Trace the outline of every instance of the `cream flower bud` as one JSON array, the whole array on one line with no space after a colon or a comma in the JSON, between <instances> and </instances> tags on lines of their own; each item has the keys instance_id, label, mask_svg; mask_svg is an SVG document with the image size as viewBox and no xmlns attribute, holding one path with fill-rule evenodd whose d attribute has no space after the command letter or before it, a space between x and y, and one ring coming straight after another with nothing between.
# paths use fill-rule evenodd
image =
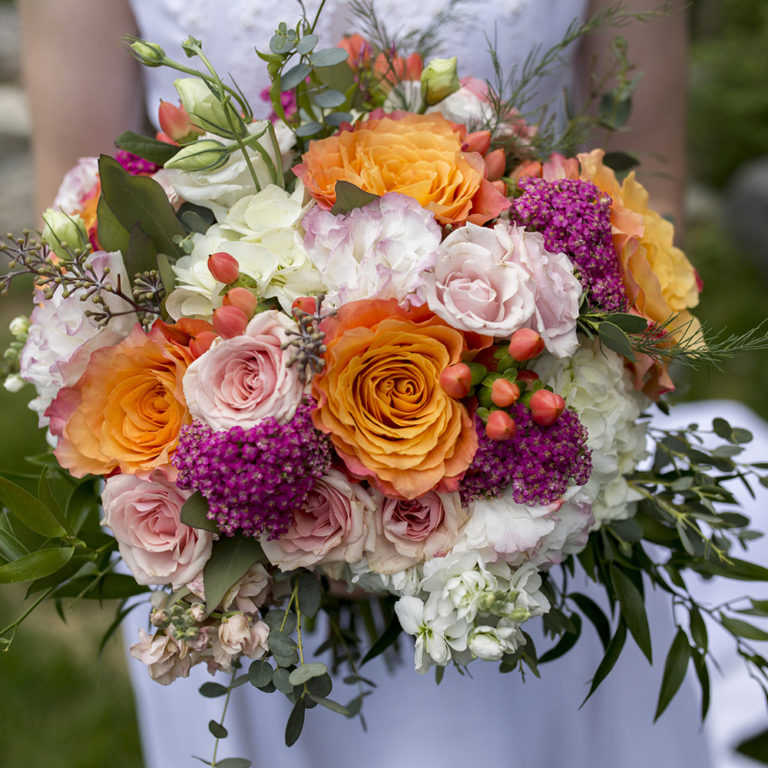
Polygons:
<instances>
[{"instance_id":1,"label":"cream flower bud","mask_svg":"<svg viewBox=\"0 0 768 768\"><path fill-rule=\"evenodd\" d=\"M89 243L86 227L82 219L77 214L71 215L50 208L42 215L45 225L42 235L42 239L61 260L71 260L71 256L64 247L70 250L81 249Z\"/></svg>"},{"instance_id":2,"label":"cream flower bud","mask_svg":"<svg viewBox=\"0 0 768 768\"><path fill-rule=\"evenodd\" d=\"M422 98L427 105L431 106L438 103L458 90L461 85L457 73L457 57L447 59L433 58L424 69L421 75L421 90Z\"/></svg>"},{"instance_id":3,"label":"cream flower bud","mask_svg":"<svg viewBox=\"0 0 768 768\"><path fill-rule=\"evenodd\" d=\"M14 318L9 325L9 332L16 338L22 340L26 340L30 326L30 321L28 317L21 315Z\"/></svg>"},{"instance_id":4,"label":"cream flower bud","mask_svg":"<svg viewBox=\"0 0 768 768\"><path fill-rule=\"evenodd\" d=\"M21 390L26 383L19 374L14 373L7 376L4 382L4 388L11 393L15 393Z\"/></svg>"},{"instance_id":5,"label":"cream flower bud","mask_svg":"<svg viewBox=\"0 0 768 768\"><path fill-rule=\"evenodd\" d=\"M236 125L242 122L239 116L230 105L224 106L204 81L198 78L182 78L174 81L174 85L181 99L183 105L193 124L205 130L217 133L222 129L231 132L230 123Z\"/></svg>"},{"instance_id":6,"label":"cream flower bud","mask_svg":"<svg viewBox=\"0 0 768 768\"><path fill-rule=\"evenodd\" d=\"M192 171L211 170L225 163L229 153L222 143L212 139L201 139L183 147L169 160L165 164L165 169L177 169L183 171Z\"/></svg>"},{"instance_id":7,"label":"cream flower bud","mask_svg":"<svg viewBox=\"0 0 768 768\"><path fill-rule=\"evenodd\" d=\"M134 54L145 66L154 67L161 66L166 57L165 51L158 44L142 40L137 40L130 44L130 49Z\"/></svg>"}]
</instances>

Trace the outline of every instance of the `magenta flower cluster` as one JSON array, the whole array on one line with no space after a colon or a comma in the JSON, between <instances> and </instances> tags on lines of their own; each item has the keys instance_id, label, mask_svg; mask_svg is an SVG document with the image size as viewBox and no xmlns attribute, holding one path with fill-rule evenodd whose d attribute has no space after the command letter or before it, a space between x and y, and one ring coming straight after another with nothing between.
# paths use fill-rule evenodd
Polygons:
<instances>
[{"instance_id":1,"label":"magenta flower cluster","mask_svg":"<svg viewBox=\"0 0 768 768\"><path fill-rule=\"evenodd\" d=\"M508 409L517 427L513 437L507 440L492 440L486 436L482 422L476 416L475 423L479 439L478 450L460 486L461 499L464 504L482 498L496 498L511 484L515 503L531 505L547 505L559 500L572 481L577 485L584 485L591 475L591 454L586 444L587 431L573 411L566 409L552 426L542 427L533 422L530 410L519 402Z\"/></svg>"},{"instance_id":2,"label":"magenta flower cluster","mask_svg":"<svg viewBox=\"0 0 768 768\"><path fill-rule=\"evenodd\" d=\"M521 178L518 184L523 194L512 202L511 218L519 224L543 234L547 251L566 253L577 268L580 281L590 304L595 308L610 312L626 311L628 303L622 280L619 262L611 239L610 202L592 182L576 179L562 179L552 182L539 178Z\"/></svg>"},{"instance_id":3,"label":"magenta flower cluster","mask_svg":"<svg viewBox=\"0 0 768 768\"><path fill-rule=\"evenodd\" d=\"M328 439L314 428L311 415L314 405L301 404L292 419L283 425L270 416L249 429L234 427L224 431L215 431L200 421L183 428L173 462L179 471L177 487L200 492L209 503L208 519L216 522L220 532L230 537L239 531L250 536L266 535L271 539L285 534L293 520L293 512L304 503L317 478L326 473L331 467L331 451Z\"/></svg>"},{"instance_id":4,"label":"magenta flower cluster","mask_svg":"<svg viewBox=\"0 0 768 768\"><path fill-rule=\"evenodd\" d=\"M154 174L161 166L143 158L124 150L118 150L115 155L115 158L122 167L131 175L150 174Z\"/></svg>"}]
</instances>

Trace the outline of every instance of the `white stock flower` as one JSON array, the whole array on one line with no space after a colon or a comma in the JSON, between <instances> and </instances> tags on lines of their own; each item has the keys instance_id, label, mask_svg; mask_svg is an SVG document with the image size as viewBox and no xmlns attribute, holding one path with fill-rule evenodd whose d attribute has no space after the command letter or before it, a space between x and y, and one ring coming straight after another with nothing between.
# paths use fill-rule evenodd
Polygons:
<instances>
[{"instance_id":1,"label":"white stock flower","mask_svg":"<svg viewBox=\"0 0 768 768\"><path fill-rule=\"evenodd\" d=\"M468 640L468 648L474 656L486 661L498 661L507 653L513 652L519 644L519 639L523 637L520 631L515 625L506 625L500 624L495 627L484 625L477 626L470 632Z\"/></svg>"},{"instance_id":2,"label":"white stock flower","mask_svg":"<svg viewBox=\"0 0 768 768\"><path fill-rule=\"evenodd\" d=\"M546 355L539 358L532 366L544 382L563 397L567 406L575 411L588 433L587 444L592 453L592 473L585 489L594 500L592 511L598 526L605 522L631 516L637 496L628 486L623 475L632 471L646 454L646 424L637 420L650 401L644 395L633 388L630 375L625 369L622 358L608 349L602 348L597 341L585 342L569 360L558 360Z\"/></svg>"}]
</instances>

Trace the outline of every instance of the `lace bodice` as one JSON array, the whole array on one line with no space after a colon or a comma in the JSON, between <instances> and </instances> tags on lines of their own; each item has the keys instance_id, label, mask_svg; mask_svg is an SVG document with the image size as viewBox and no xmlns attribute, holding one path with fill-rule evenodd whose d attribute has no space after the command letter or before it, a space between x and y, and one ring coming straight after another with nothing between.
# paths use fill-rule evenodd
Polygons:
<instances>
[{"instance_id":1,"label":"lace bodice","mask_svg":"<svg viewBox=\"0 0 768 768\"><path fill-rule=\"evenodd\" d=\"M269 40L280 20L293 23L299 16L299 3L282 0L130 0L142 36L163 46L172 57L185 60L179 43L190 34L202 40L207 55L221 73L230 73L248 97L257 116L267 111L267 105L259 99L259 93L269 85L265 66L253 49L267 50ZM530 50L537 45L548 47L559 41L572 20L584 14L587 0L466 0L458 5L455 21L444 29L444 52L459 57L460 73L490 78L492 72L486 37L495 38L503 67L507 72L515 64L521 65ZM445 4L445 0L376 0L377 14L391 31L424 29ZM327 2L317 30L326 45L332 45L345 33L355 31L348 2ZM160 99L177 101L172 82L178 74L166 69L145 69L148 114L154 119ZM540 100L545 101L558 93L567 82L568 72L564 72L542 85ZM304 0L308 16L313 16L321 0Z\"/></svg>"}]
</instances>

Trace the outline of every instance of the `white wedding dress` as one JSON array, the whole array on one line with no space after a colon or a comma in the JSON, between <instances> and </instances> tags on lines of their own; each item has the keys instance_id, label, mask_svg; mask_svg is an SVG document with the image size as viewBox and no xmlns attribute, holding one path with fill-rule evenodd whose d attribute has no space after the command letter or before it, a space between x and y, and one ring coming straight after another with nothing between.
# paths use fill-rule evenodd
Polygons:
<instances>
[{"instance_id":1,"label":"white wedding dress","mask_svg":"<svg viewBox=\"0 0 768 768\"><path fill-rule=\"evenodd\" d=\"M717 656L728 673L727 681L713 679L714 708L708 724L702 731L698 717L698 698L689 679L659 723L652 723L664 659L673 635L669 603L662 595L651 594L648 601L656 665L651 669L631 640L616 668L584 708L578 709L603 652L588 621L579 644L562 659L542 667L543 679L499 674L495 664L476 662L469 667L472 680L449 668L439 688L431 675L420 677L412 670L410 638L403 638L404 663L391 674L379 658L362 670L379 685L362 707L369 730L364 734L359 723L318 707L308 712L300 742L288 750L282 739L290 706L280 693L267 695L247 685L235 690L225 723L231 735L220 743L218 760L228 756L248 757L256 768L386 768L420 766L447 768L490 764L506 768L649 768L747 768L753 762L731 757L728 743L759 728L761 701L757 685L746 685L730 649ZM264 51L278 21L296 19L299 6L271 0L131 0L143 36L162 45L172 56L185 60L177 43L190 34L203 40L206 52L219 71L232 74L259 114L259 93L267 84L263 63L253 53L254 45ZM202 665L193 669L191 676L164 687L150 681L143 663L129 659L147 768L173 768L198 765L192 754L210 760L213 741L207 722L220 719L223 699L205 699L196 692L200 684L211 679ZM571 20L584 14L585 0L478 0L460 5L461 23L446 30L454 42L445 52L459 54L460 74L491 75L484 33L492 35L495 21L498 46L506 72L535 46L558 43ZM425 26L443 2L436 0L407 3L400 0L377 0L378 13L396 29ZM171 85L174 73L146 68L149 115L155 116L160 98L177 101ZM330 43L349 30L347 3L329 3L318 32ZM756 431L756 454L768 457L768 427L739 405L715 406L715 416L732 407L739 411L733 422ZM125 621L126 644L132 644L147 618L141 607ZM677 424L700 418L700 406L687 406L674 412ZM339 683L332 697L344 702L357 695L357 689ZM699 589L709 602L718 602L725 587L717 584ZM746 512L757 516L757 527L766 527L765 511L753 502ZM558 94L567 80L564 74L548 82L549 96ZM539 653L552 643L536 637ZM318 1L305 2L311 16ZM766 554L757 544L754 557Z\"/></svg>"}]
</instances>

